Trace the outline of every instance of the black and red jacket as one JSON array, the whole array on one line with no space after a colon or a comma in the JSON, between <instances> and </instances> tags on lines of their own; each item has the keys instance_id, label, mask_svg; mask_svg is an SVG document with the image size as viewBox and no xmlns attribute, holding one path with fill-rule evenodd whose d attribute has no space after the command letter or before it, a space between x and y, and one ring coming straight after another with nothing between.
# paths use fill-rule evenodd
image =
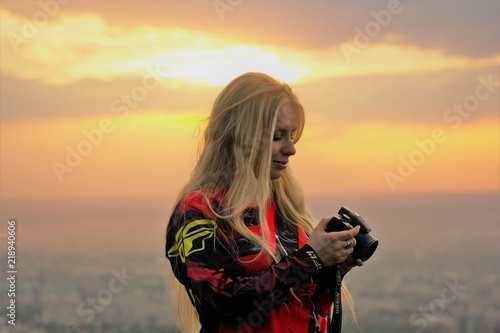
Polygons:
<instances>
[{"instance_id":1,"label":"black and red jacket","mask_svg":"<svg viewBox=\"0 0 500 333\"><path fill-rule=\"evenodd\" d=\"M283 223L283 219L273 203L269 204L266 210L267 225L271 236L268 240L280 261L276 264L271 257L260 253L260 248L229 228L225 221L215 217L200 192L192 192L184 197L172 213L167 230L166 253L176 277L184 286L197 312L201 325L201 332L232 332L245 333L256 332L317 333L326 331L326 318L330 304L330 296L327 286L328 281L333 278L330 268L324 267L312 248L306 244L307 238L305 234L300 228L292 230ZM261 229L256 208L247 208L243 217L246 226L256 234L261 234ZM218 211L221 205L216 195L212 194L212 208Z\"/></svg>"}]
</instances>

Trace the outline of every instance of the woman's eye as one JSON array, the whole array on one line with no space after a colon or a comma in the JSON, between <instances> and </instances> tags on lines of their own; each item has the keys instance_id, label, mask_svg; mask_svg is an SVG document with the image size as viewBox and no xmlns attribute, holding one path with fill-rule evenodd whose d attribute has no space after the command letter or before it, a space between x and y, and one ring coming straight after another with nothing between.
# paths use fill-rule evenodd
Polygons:
<instances>
[{"instance_id":1,"label":"woman's eye","mask_svg":"<svg viewBox=\"0 0 500 333\"><path fill-rule=\"evenodd\" d=\"M280 139L280 137L273 136L273 141L279 141Z\"/></svg>"}]
</instances>

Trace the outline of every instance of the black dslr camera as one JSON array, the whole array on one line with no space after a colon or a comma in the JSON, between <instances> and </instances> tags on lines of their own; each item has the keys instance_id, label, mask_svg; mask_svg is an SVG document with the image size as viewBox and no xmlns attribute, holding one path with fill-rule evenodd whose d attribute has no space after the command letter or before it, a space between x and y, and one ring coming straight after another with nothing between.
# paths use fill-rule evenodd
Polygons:
<instances>
[{"instance_id":1,"label":"black dslr camera","mask_svg":"<svg viewBox=\"0 0 500 333\"><path fill-rule=\"evenodd\" d=\"M359 233L355 236L356 244L352 253L353 259L360 259L364 262L368 260L374 253L378 245L379 241L370 235L371 228L366 223L358 214L346 207L342 207L339 211L338 216L334 216L329 222L326 229L327 232L334 232L352 229L359 225L360 229Z\"/></svg>"}]
</instances>

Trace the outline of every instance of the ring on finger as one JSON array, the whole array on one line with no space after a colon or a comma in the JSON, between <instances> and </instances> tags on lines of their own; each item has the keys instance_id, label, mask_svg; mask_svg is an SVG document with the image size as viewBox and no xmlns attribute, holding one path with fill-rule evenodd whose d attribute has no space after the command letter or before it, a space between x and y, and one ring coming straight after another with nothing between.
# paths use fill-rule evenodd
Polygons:
<instances>
[{"instance_id":1,"label":"ring on finger","mask_svg":"<svg viewBox=\"0 0 500 333\"><path fill-rule=\"evenodd\" d=\"M351 247L353 243L351 241L347 240L344 246L345 250L346 249Z\"/></svg>"}]
</instances>

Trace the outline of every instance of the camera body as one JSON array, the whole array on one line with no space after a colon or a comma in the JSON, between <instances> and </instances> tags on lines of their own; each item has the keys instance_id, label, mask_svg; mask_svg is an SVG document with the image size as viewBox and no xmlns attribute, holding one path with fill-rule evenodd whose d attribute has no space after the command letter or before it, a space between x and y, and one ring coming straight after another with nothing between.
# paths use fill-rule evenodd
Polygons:
<instances>
[{"instance_id":1,"label":"camera body","mask_svg":"<svg viewBox=\"0 0 500 333\"><path fill-rule=\"evenodd\" d=\"M368 260L373 254L378 246L379 241L370 235L371 229L366 223L358 214L346 207L342 207L339 211L338 216L334 216L329 222L325 230L328 232L335 232L352 229L359 225L360 229L359 233L355 236L356 244L351 255L355 259L360 259L364 262Z\"/></svg>"}]
</instances>

